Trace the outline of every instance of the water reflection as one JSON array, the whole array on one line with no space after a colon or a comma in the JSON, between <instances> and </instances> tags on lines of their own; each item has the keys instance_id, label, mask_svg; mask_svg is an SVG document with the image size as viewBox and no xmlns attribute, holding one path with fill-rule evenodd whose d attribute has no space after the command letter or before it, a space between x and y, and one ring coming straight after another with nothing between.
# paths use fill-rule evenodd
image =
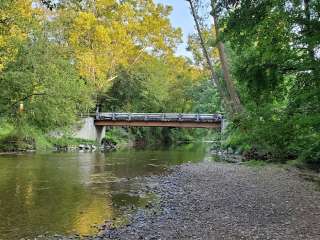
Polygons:
<instances>
[{"instance_id":1,"label":"water reflection","mask_svg":"<svg viewBox=\"0 0 320 240\"><path fill-rule=\"evenodd\" d=\"M16 239L35 236L47 232L65 234L75 233L82 234L90 234L96 231L91 225L98 224L121 215L121 207L129 205L142 206L145 200L134 194L139 191L139 185L132 178L139 176L157 174L163 172L170 166L186 162L202 161L206 156L206 146L200 145L188 145L172 149L150 150L126 150L109 153L60 153L0 156L0 239Z\"/></svg>"}]
</instances>

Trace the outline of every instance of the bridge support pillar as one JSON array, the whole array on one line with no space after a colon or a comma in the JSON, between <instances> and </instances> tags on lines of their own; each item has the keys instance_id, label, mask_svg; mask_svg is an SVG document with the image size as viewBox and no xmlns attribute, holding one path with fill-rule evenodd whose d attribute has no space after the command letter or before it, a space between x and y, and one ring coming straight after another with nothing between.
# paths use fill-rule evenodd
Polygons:
<instances>
[{"instance_id":1,"label":"bridge support pillar","mask_svg":"<svg viewBox=\"0 0 320 240\"><path fill-rule=\"evenodd\" d=\"M228 125L229 123L224 117L221 123L221 133L225 133Z\"/></svg>"},{"instance_id":2,"label":"bridge support pillar","mask_svg":"<svg viewBox=\"0 0 320 240\"><path fill-rule=\"evenodd\" d=\"M96 141L100 144L102 143L102 139L104 138L106 131L106 126L96 126Z\"/></svg>"},{"instance_id":3,"label":"bridge support pillar","mask_svg":"<svg viewBox=\"0 0 320 240\"><path fill-rule=\"evenodd\" d=\"M97 141L97 143L101 144L102 142L102 140L105 135L106 130L106 126L96 126L93 117L89 117L81 120L78 125L80 125L72 132L74 133L73 136L77 138L88 140Z\"/></svg>"}]
</instances>

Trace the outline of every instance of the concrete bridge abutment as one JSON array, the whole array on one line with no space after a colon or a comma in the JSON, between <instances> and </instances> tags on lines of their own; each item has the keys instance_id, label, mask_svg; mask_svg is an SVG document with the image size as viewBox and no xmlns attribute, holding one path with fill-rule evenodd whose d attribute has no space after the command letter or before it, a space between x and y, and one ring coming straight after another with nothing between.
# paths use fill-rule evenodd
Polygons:
<instances>
[{"instance_id":1,"label":"concrete bridge abutment","mask_svg":"<svg viewBox=\"0 0 320 240\"><path fill-rule=\"evenodd\" d=\"M104 138L106 130L106 126L96 126L95 123L95 118L93 117L82 118L79 124L79 128L75 130L73 135L76 139L77 138L94 141L98 142L100 144L102 143L102 139Z\"/></svg>"}]
</instances>

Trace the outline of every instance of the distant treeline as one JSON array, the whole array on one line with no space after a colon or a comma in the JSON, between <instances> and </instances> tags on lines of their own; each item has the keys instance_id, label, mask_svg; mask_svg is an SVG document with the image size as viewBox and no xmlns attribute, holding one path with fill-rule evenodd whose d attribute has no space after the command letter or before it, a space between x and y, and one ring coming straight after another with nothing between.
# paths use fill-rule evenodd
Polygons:
<instances>
[{"instance_id":1,"label":"distant treeline","mask_svg":"<svg viewBox=\"0 0 320 240\"><path fill-rule=\"evenodd\" d=\"M21 0L13 1L5 0L0 2L0 103L1 125L0 138L5 146L14 142L36 145L46 145L46 134L53 130L67 130L77 121L79 113L94 112L97 105L104 111L167 112L215 112L220 110L220 101L205 72L200 67L193 64L190 59L175 56L175 51L182 38L181 30L173 28L168 17L172 8L157 4L150 0L130 1L101 0L93 1L41 1ZM155 130L137 130L142 138ZM166 135L177 135L175 130L159 131Z\"/></svg>"}]
</instances>

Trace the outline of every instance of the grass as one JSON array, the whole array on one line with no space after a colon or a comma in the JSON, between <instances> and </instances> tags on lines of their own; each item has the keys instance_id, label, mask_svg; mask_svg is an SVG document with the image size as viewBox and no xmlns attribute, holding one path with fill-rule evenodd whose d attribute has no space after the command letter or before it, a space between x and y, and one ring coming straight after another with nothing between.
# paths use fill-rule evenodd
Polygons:
<instances>
[{"instance_id":1,"label":"grass","mask_svg":"<svg viewBox=\"0 0 320 240\"><path fill-rule=\"evenodd\" d=\"M2 120L0 123L0 152L10 152L30 150L45 151L52 150L53 146L64 147L71 146L75 146L81 144L96 144L96 142L82 139L73 138L66 136L59 138L52 137L38 129L28 125L24 125L17 127L15 127L11 124Z\"/></svg>"},{"instance_id":2,"label":"grass","mask_svg":"<svg viewBox=\"0 0 320 240\"><path fill-rule=\"evenodd\" d=\"M4 122L0 122L0 142L3 138L4 139L8 136L13 132L14 128L11 124Z\"/></svg>"},{"instance_id":3,"label":"grass","mask_svg":"<svg viewBox=\"0 0 320 240\"><path fill-rule=\"evenodd\" d=\"M244 162L244 165L252 167L263 167L269 164L268 162L260 160L251 160Z\"/></svg>"}]
</instances>

